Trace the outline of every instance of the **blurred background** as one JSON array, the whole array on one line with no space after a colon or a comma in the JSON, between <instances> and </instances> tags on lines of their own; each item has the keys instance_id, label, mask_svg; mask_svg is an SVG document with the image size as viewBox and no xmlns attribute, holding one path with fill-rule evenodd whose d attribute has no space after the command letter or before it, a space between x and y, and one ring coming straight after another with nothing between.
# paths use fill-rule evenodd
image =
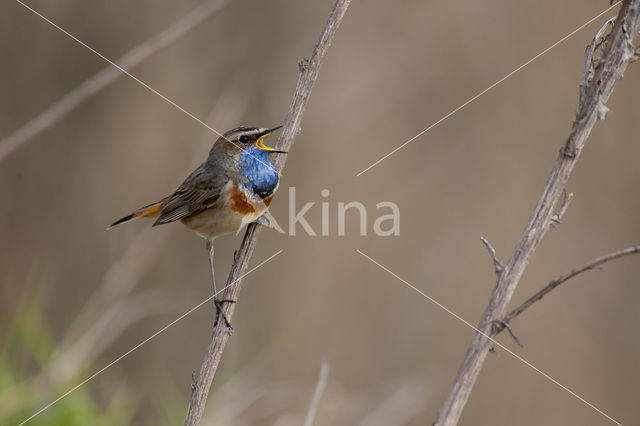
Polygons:
<instances>
[{"instance_id":1,"label":"blurred background","mask_svg":"<svg viewBox=\"0 0 640 426\"><path fill-rule=\"evenodd\" d=\"M430 425L448 391L472 335L470 329L356 252L362 251L473 324L477 323L494 283L493 265L479 238L484 235L506 261L535 204L573 120L586 45L612 11L360 177L360 171L609 6L605 0L442 2L353 1L325 60L271 210L282 226L288 225L288 187L295 187L297 210L306 202L316 202L305 217L320 235L322 201L330 203L330 236L310 236L299 226L294 237L264 229L251 264L256 265L283 248L283 252L246 278L233 322L235 330L212 386L204 423L212 425L302 425L323 360L331 367L314 425ZM17 424L103 368L111 366L33 419L29 425L172 425L184 422L193 370L198 370L210 337L215 308L208 303L124 357L119 358L210 295L211 287L204 242L178 224L152 228L143 220L105 232L108 223L169 193L205 158L217 135L124 75L76 106L52 125L0 159L0 424ZM283 122L298 77L297 61L310 55L333 1L227 1L208 17L133 68L132 73L220 132L240 125L273 126ZM499 341L623 424L638 423L640 257L627 257L573 279L513 322L512 327L525 346L519 349L505 333ZM576 195L561 224L550 231L532 259L513 299L512 308L555 277L599 255L640 243L639 68L632 64L608 103L612 113L595 127L567 188ZM0 138L5 138L108 65L104 61L17 3L9 0L0 4ZM489 356L460 422L469 425L609 425L602 416L502 350ZM109 58L116 59L174 25L206 1L37 1L28 4ZM396 202L401 212L400 236L378 237L372 231L380 201ZM337 204L356 200L368 207L368 236L360 236L357 214L349 212L346 236L337 237ZM229 236L216 241L218 282L225 280L241 237Z\"/></svg>"}]
</instances>

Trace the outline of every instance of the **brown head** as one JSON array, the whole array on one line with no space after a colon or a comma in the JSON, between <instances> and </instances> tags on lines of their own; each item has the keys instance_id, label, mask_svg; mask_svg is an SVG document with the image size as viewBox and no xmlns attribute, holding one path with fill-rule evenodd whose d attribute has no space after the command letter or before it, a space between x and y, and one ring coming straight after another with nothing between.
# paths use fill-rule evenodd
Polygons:
<instances>
[{"instance_id":1,"label":"brown head","mask_svg":"<svg viewBox=\"0 0 640 426\"><path fill-rule=\"evenodd\" d=\"M209 154L209 158L208 162L218 165L230 166L238 164L241 158L253 157L257 160L267 161L268 155L274 153L287 153L264 145L264 139L271 133L283 126L278 126L273 128L239 127L226 132L214 144Z\"/></svg>"}]
</instances>

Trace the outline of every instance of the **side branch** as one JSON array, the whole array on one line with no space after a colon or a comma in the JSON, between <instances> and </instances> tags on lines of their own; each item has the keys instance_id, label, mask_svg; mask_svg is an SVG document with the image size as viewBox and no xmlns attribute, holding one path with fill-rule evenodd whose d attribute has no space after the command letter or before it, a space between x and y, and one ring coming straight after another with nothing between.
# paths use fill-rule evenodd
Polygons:
<instances>
[{"instance_id":1,"label":"side branch","mask_svg":"<svg viewBox=\"0 0 640 426\"><path fill-rule=\"evenodd\" d=\"M500 322L505 325L523 312L536 302L540 300L551 291L572 278L584 272L594 269L607 262L629 255L640 253L640 245L621 250L596 258L582 267L576 268L551 281L547 285L505 316ZM505 326L498 326L496 333L500 333Z\"/></svg>"},{"instance_id":2,"label":"side branch","mask_svg":"<svg viewBox=\"0 0 640 426\"><path fill-rule=\"evenodd\" d=\"M278 149L289 151L295 138L300 131L300 125L305 109L322 62L351 0L335 0L319 39L310 58L302 63L300 67L301 71L290 107L286 116L277 146ZM218 365L229 337L225 324L221 322L214 328L211 340L206 353L197 379L193 384L185 425L196 425L200 424L209 390ZM238 300L242 282L240 278L245 272L256 244L259 231L258 225L250 224L246 232L241 245L235 257L227 282L227 286L220 299ZM227 318L232 319L236 304L225 304L223 310ZM281 156L274 161L275 167L281 172L286 161L285 156Z\"/></svg>"},{"instance_id":3,"label":"side branch","mask_svg":"<svg viewBox=\"0 0 640 426\"><path fill-rule=\"evenodd\" d=\"M596 121L604 118L606 110L605 105L617 82L622 76L629 62L634 58L635 50L633 42L640 27L640 0L628 0L623 2L611 32L603 40L602 35L610 25L606 23L606 28L600 31L588 48L586 64L580 91L579 105L573 125L534 210L501 274L498 276L488 304L479 322L478 329L469 346L450 391L440 411L435 424L439 426L451 426L457 424L491 346L492 329L496 319L503 318L508 304L527 265L549 227L553 224L554 208L562 198L566 184L589 135ZM594 58L597 51L598 57Z\"/></svg>"},{"instance_id":4,"label":"side branch","mask_svg":"<svg viewBox=\"0 0 640 426\"><path fill-rule=\"evenodd\" d=\"M494 269L495 273L499 276L504 270L504 266L500 261L497 256L496 250L495 249L486 238L482 237L480 239L481 241L486 247L493 261L494 265Z\"/></svg>"}]
</instances>

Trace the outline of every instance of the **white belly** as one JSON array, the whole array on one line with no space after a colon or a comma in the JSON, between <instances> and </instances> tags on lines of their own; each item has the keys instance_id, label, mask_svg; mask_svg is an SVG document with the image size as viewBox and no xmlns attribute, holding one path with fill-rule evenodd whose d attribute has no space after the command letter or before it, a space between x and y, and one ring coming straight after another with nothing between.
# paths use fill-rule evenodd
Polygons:
<instances>
[{"instance_id":1,"label":"white belly","mask_svg":"<svg viewBox=\"0 0 640 426\"><path fill-rule=\"evenodd\" d=\"M245 224L241 215L233 213L229 210L215 206L182 220L185 225L203 238L211 240L216 237L222 235L236 232L240 230Z\"/></svg>"}]
</instances>

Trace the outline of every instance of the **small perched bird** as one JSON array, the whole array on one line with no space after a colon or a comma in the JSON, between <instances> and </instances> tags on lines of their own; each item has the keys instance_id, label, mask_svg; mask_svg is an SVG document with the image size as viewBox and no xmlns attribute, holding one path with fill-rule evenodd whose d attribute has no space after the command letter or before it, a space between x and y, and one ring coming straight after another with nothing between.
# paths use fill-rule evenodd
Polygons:
<instances>
[{"instance_id":1,"label":"small perched bird","mask_svg":"<svg viewBox=\"0 0 640 426\"><path fill-rule=\"evenodd\" d=\"M216 313L215 325L221 315L227 327L231 329L231 325L221 309L223 303L235 303L231 300L220 300L217 296L217 291L215 281L213 240L218 236L239 231L242 227L254 221L269 226L273 225L265 214L279 183L279 174L268 158L271 153L287 153L263 145L265 137L282 126L273 128L238 127L227 132L215 142L206 161L192 172L172 195L166 197L155 203L145 206L114 222L108 229L140 217L149 217L156 218L153 226L179 221L206 240L206 246L208 253L213 284Z\"/></svg>"}]
</instances>

